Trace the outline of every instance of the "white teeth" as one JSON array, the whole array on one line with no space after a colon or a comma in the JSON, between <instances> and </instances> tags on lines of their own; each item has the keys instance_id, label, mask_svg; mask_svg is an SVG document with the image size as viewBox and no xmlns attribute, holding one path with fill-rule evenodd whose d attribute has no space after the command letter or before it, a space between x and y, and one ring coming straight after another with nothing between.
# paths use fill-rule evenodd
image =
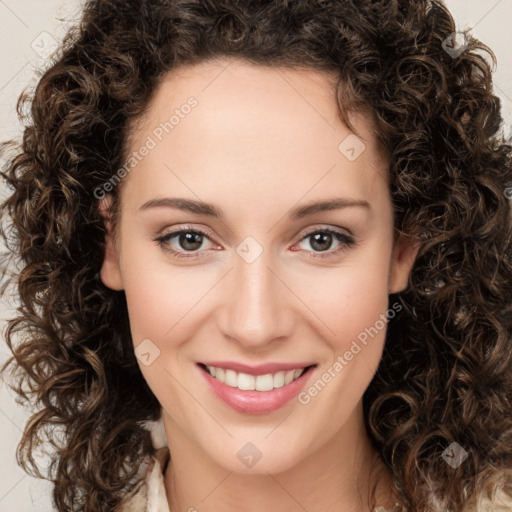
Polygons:
<instances>
[{"instance_id":1,"label":"white teeth","mask_svg":"<svg viewBox=\"0 0 512 512\"><path fill-rule=\"evenodd\" d=\"M274 374L268 374L255 376L243 373L238 373L233 370L206 366L207 369L213 377L231 387L237 387L242 390L246 390L269 391L273 389L279 388L284 386L301 376L305 369L303 368L287 371L280 371Z\"/></svg>"},{"instance_id":2,"label":"white teeth","mask_svg":"<svg viewBox=\"0 0 512 512\"><path fill-rule=\"evenodd\" d=\"M271 374L264 374L266 375L262 375L256 376L255 380L256 382L255 389L259 391L269 391L273 389L274 387L274 382L273 375Z\"/></svg>"},{"instance_id":3,"label":"white teeth","mask_svg":"<svg viewBox=\"0 0 512 512\"><path fill-rule=\"evenodd\" d=\"M294 370L291 370L286 372L284 381L285 385L290 383L293 379L294 381Z\"/></svg>"},{"instance_id":4,"label":"white teeth","mask_svg":"<svg viewBox=\"0 0 512 512\"><path fill-rule=\"evenodd\" d=\"M239 373L237 379L237 387L242 390L255 390L255 380L254 376L242 373Z\"/></svg>"},{"instance_id":5,"label":"white teeth","mask_svg":"<svg viewBox=\"0 0 512 512\"><path fill-rule=\"evenodd\" d=\"M226 371L225 369L225 378L224 383L232 387L237 387L237 374L235 371L227 369Z\"/></svg>"},{"instance_id":6,"label":"white teeth","mask_svg":"<svg viewBox=\"0 0 512 512\"><path fill-rule=\"evenodd\" d=\"M216 368L215 371L215 377L223 382L225 381L225 370L222 368Z\"/></svg>"},{"instance_id":7,"label":"white teeth","mask_svg":"<svg viewBox=\"0 0 512 512\"><path fill-rule=\"evenodd\" d=\"M284 370L276 373L273 377L273 387L275 388L279 388L284 386L285 384L285 374Z\"/></svg>"}]
</instances>

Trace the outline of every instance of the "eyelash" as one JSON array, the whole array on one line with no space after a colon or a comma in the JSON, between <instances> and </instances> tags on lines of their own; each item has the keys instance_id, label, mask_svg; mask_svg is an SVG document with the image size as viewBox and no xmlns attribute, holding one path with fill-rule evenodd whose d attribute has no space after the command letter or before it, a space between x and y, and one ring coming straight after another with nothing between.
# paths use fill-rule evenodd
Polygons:
<instances>
[{"instance_id":1,"label":"eyelash","mask_svg":"<svg viewBox=\"0 0 512 512\"><path fill-rule=\"evenodd\" d=\"M354 238L346 234L328 228L320 229L316 228L309 231L300 239L299 243L311 236L320 233L327 233L334 236L336 240L342 244L339 248L332 251L307 251L311 258L326 258L338 255L348 249L349 247L358 245ZM174 257L181 258L194 258L199 257L199 252L191 252L188 254L170 249L167 243L176 236L185 233L192 233L202 236L211 241L211 237L206 233L193 227L185 226L177 230L166 233L154 239L166 252L171 253ZM325 252L327 254L321 254Z\"/></svg>"}]
</instances>

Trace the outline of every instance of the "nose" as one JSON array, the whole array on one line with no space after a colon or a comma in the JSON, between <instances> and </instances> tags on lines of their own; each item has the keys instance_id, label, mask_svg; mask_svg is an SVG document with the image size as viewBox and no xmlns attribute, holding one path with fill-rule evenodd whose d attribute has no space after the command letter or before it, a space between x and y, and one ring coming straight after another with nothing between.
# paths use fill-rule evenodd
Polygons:
<instances>
[{"instance_id":1,"label":"nose","mask_svg":"<svg viewBox=\"0 0 512 512\"><path fill-rule=\"evenodd\" d=\"M293 325L293 294L284 283L285 279L276 272L265 252L250 264L239 257L235 257L234 267L229 276L221 300L224 307L220 309L218 317L218 325L225 337L236 341L245 347L250 349L265 348L274 340L279 338L284 339L290 336Z\"/></svg>"}]
</instances>

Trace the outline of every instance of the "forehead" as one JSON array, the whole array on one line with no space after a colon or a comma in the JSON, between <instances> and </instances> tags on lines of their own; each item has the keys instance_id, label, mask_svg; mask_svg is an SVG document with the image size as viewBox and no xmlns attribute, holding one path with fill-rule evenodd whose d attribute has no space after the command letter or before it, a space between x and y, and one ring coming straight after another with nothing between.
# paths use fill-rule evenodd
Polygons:
<instances>
[{"instance_id":1,"label":"forehead","mask_svg":"<svg viewBox=\"0 0 512 512\"><path fill-rule=\"evenodd\" d=\"M295 199L311 190L328 192L332 187L350 189L354 194L371 193L376 181L386 179L386 164L379 151L369 118L361 115L350 116L358 135L354 135L341 120L336 99L336 77L313 69L269 67L232 59L219 59L186 66L170 72L163 78L145 112L132 127L129 146L130 151L136 151L150 140L152 148L127 179L136 182L137 194L154 192L172 181L181 188L188 183L200 188L195 190L204 194L213 188L225 190L248 188L255 194L269 194L268 187L285 187ZM276 195L283 190L273 190Z\"/></svg>"}]
</instances>

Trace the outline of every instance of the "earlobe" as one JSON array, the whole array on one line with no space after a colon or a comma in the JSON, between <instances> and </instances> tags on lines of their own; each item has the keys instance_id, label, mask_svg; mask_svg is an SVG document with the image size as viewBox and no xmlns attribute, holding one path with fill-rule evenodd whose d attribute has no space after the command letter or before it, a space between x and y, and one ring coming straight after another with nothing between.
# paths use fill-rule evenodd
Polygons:
<instances>
[{"instance_id":1,"label":"earlobe","mask_svg":"<svg viewBox=\"0 0 512 512\"><path fill-rule=\"evenodd\" d=\"M109 288L118 291L124 289L123 285L119 262L118 253L115 243L109 212L111 201L111 196L106 196L99 202L99 210L105 222L106 231L105 244L105 250L100 274L103 284Z\"/></svg>"},{"instance_id":2,"label":"earlobe","mask_svg":"<svg viewBox=\"0 0 512 512\"><path fill-rule=\"evenodd\" d=\"M404 238L400 238L395 244L392 257L389 282L389 293L395 293L403 291L407 288L410 274L418 253L421 243L422 242L408 240Z\"/></svg>"}]
</instances>

